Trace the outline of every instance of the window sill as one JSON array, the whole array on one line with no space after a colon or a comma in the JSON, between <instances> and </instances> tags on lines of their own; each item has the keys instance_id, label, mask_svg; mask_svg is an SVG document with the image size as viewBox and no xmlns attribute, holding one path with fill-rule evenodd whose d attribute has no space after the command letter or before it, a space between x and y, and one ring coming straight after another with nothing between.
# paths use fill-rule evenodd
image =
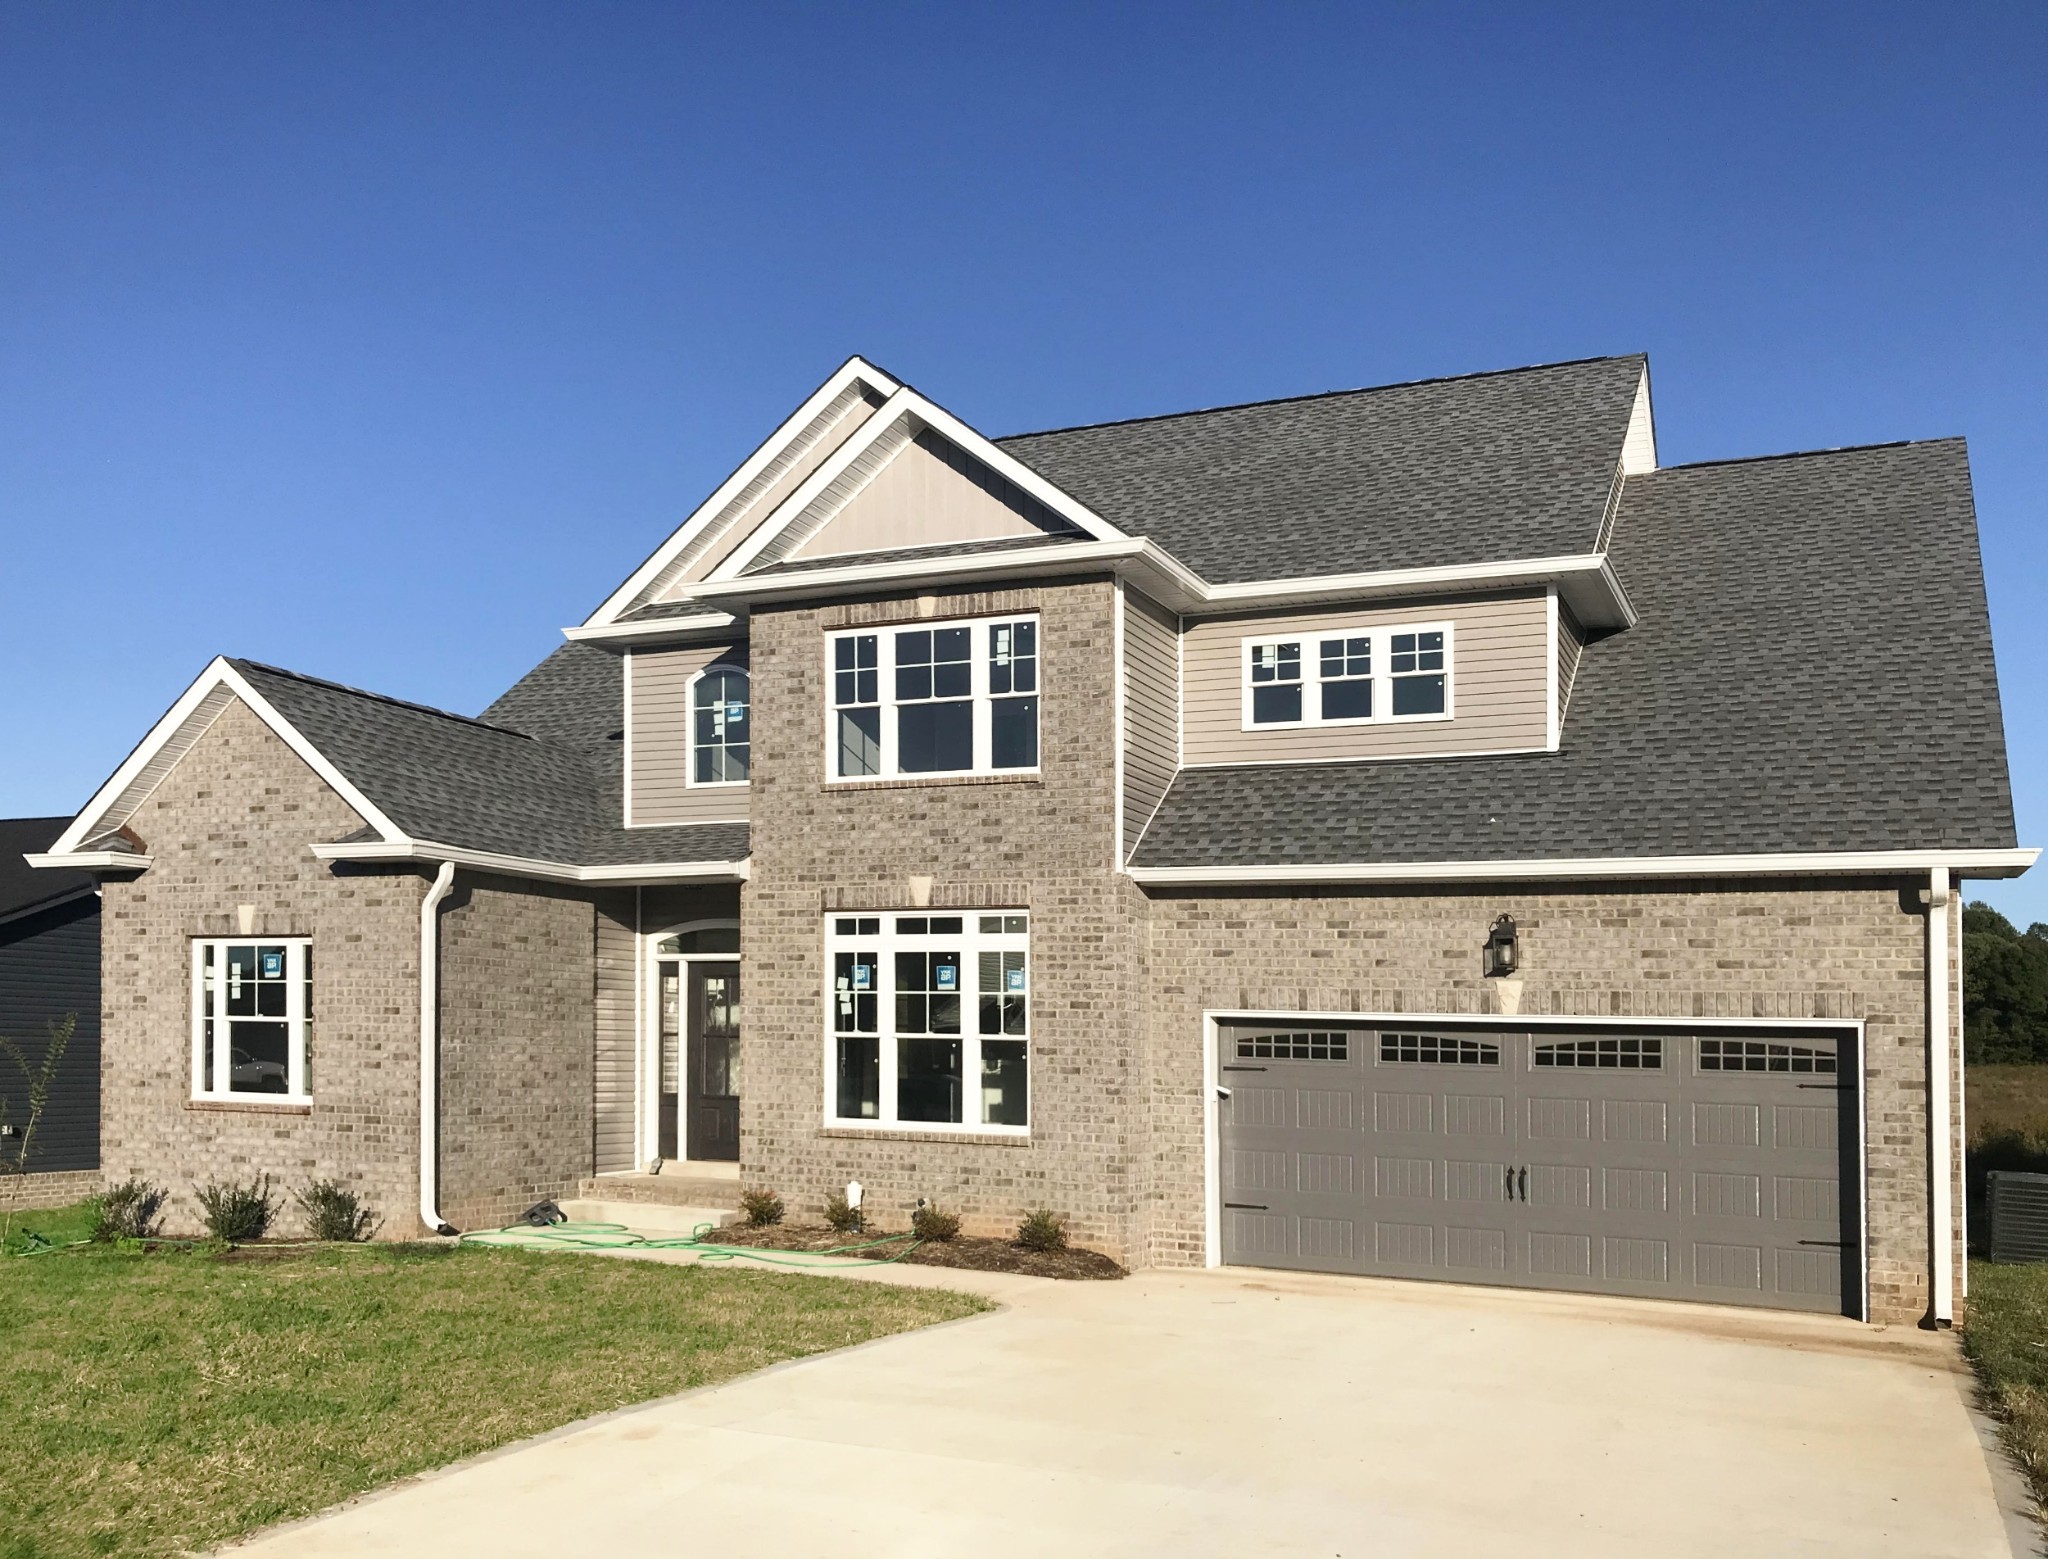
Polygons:
<instances>
[{"instance_id":1,"label":"window sill","mask_svg":"<svg viewBox=\"0 0 2048 1559\"><path fill-rule=\"evenodd\" d=\"M187 1099L184 1106L187 1111L217 1113L242 1113L299 1116L311 1115L312 1101L284 1099L265 1100L252 1098L247 1100L211 1098Z\"/></svg>"},{"instance_id":2,"label":"window sill","mask_svg":"<svg viewBox=\"0 0 2048 1559\"><path fill-rule=\"evenodd\" d=\"M901 1127L863 1127L847 1125L828 1124L820 1128L818 1135L825 1138L942 1143L979 1146L1028 1147L1033 1142L1029 1132L1003 1133L970 1130L940 1131Z\"/></svg>"},{"instance_id":3,"label":"window sill","mask_svg":"<svg viewBox=\"0 0 2048 1559\"><path fill-rule=\"evenodd\" d=\"M902 776L874 779L838 779L824 781L819 788L824 794L954 786L1023 785L1043 785L1043 775L1038 771L1015 773L963 774L932 776Z\"/></svg>"}]
</instances>

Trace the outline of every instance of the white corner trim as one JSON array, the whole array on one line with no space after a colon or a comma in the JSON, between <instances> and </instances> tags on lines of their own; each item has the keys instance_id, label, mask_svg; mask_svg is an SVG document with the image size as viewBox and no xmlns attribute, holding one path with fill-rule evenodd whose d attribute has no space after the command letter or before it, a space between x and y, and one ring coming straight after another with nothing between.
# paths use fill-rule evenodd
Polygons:
<instances>
[{"instance_id":1,"label":"white corner trim","mask_svg":"<svg viewBox=\"0 0 2048 1559\"><path fill-rule=\"evenodd\" d=\"M1546 750L1556 752L1561 744L1561 718L1559 656L1561 651L1559 599L1556 585L1546 587L1547 654L1545 674L1546 682Z\"/></svg>"},{"instance_id":2,"label":"white corner trim","mask_svg":"<svg viewBox=\"0 0 2048 1559\"><path fill-rule=\"evenodd\" d=\"M51 857L63 856L75 864L79 845L103 829L107 815L128 798L129 790L142 780L158 755L175 741L218 689L235 695L371 827L388 838L401 833L391 820L268 702L224 657L216 657L85 806L48 852ZM159 776L123 811L122 820L132 815L163 776Z\"/></svg>"},{"instance_id":3,"label":"white corner trim","mask_svg":"<svg viewBox=\"0 0 2048 1559\"><path fill-rule=\"evenodd\" d=\"M152 855L112 851L74 851L62 853L29 853L22 857L31 868L94 871L145 871L155 862ZM63 900L50 900L30 907L31 910L40 910Z\"/></svg>"},{"instance_id":4,"label":"white corner trim","mask_svg":"<svg viewBox=\"0 0 2048 1559\"><path fill-rule=\"evenodd\" d=\"M395 838L383 840L316 843L310 846L311 853L322 861L372 863L449 862L479 870L542 880L587 883L621 882L639 884L656 882L745 881L751 873L748 860L582 866L468 849L429 841Z\"/></svg>"},{"instance_id":5,"label":"white corner trim","mask_svg":"<svg viewBox=\"0 0 2048 1559\"><path fill-rule=\"evenodd\" d=\"M856 355L851 357L767 437L748 459L690 514L676 530L582 625L585 629L609 627L688 545L796 438L846 389L862 383L888 397L900 388L897 382Z\"/></svg>"},{"instance_id":6,"label":"white corner trim","mask_svg":"<svg viewBox=\"0 0 2048 1559\"><path fill-rule=\"evenodd\" d=\"M1122 871L1127 863L1125 801L1127 697L1126 682L1126 605L1124 580L1119 575L1114 582L1113 605L1113 775L1114 799L1113 828L1113 870Z\"/></svg>"},{"instance_id":7,"label":"white corner trim","mask_svg":"<svg viewBox=\"0 0 2048 1559\"><path fill-rule=\"evenodd\" d=\"M622 827L633 827L633 793L634 789L633 738L634 715L633 682L634 655L630 647L622 656L622 758L621 795Z\"/></svg>"},{"instance_id":8,"label":"white corner trim","mask_svg":"<svg viewBox=\"0 0 2048 1559\"><path fill-rule=\"evenodd\" d=\"M1954 1162L1951 1111L1951 1013L1948 965L1950 916L1956 909L1947 866L1937 865L1930 868L1928 886L1923 892L1926 909L1927 1119L1930 1197L1930 1316L1936 1326L1952 1325L1954 1314L1954 1222L1952 1184Z\"/></svg>"},{"instance_id":9,"label":"white corner trim","mask_svg":"<svg viewBox=\"0 0 2048 1559\"><path fill-rule=\"evenodd\" d=\"M1246 886L1327 883L1388 883L1616 878L1657 879L1715 876L1798 876L1918 874L1939 865L1972 877L2017 876L2034 865L2039 849L2004 850L1912 850L1881 852L1825 852L1740 855L1602 857L1520 860L1305 864L1209 867L1132 867L1129 874L1141 884Z\"/></svg>"}]
</instances>

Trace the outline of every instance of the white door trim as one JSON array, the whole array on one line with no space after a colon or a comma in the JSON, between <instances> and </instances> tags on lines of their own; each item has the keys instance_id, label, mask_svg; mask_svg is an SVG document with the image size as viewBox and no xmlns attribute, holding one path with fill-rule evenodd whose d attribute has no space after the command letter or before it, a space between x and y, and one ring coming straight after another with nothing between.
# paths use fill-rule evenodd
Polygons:
<instances>
[{"instance_id":1,"label":"white door trim","mask_svg":"<svg viewBox=\"0 0 2048 1559\"><path fill-rule=\"evenodd\" d=\"M729 917L699 918L639 933L636 963L635 1168L642 1171L659 1153L659 980L661 963L740 963L740 952L694 953L657 953L656 948L662 940L695 930L721 929L740 930L740 921ZM687 1092L687 1014L679 1012L679 1086ZM677 1128L677 1158L686 1161L689 1156L686 1112L679 1109Z\"/></svg>"}]
</instances>

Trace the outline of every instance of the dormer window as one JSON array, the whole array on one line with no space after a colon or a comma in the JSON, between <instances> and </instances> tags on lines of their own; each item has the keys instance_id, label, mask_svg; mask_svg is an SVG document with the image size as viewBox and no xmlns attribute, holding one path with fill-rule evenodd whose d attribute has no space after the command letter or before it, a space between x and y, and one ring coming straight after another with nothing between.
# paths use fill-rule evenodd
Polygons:
<instances>
[{"instance_id":1,"label":"dormer window","mask_svg":"<svg viewBox=\"0 0 2048 1559\"><path fill-rule=\"evenodd\" d=\"M748 783L750 764L749 724L750 696L748 673L736 667L715 665L706 669L695 681L691 697L690 762L689 785L698 786Z\"/></svg>"},{"instance_id":2,"label":"dormer window","mask_svg":"<svg viewBox=\"0 0 2048 1559\"><path fill-rule=\"evenodd\" d=\"M1349 628L1243 641L1243 725L1245 729L1377 723L1450 718L1451 710L1451 627L1446 622L1381 628Z\"/></svg>"}]
</instances>

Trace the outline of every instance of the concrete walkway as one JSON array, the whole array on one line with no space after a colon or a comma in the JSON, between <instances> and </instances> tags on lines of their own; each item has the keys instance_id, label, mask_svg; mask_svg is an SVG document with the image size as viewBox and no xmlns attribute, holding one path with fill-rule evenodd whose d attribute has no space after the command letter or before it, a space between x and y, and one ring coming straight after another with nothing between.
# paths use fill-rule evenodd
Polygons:
<instances>
[{"instance_id":1,"label":"concrete walkway","mask_svg":"<svg viewBox=\"0 0 2048 1559\"><path fill-rule=\"evenodd\" d=\"M586 1424L410 1483L235 1548L237 1555L748 1556L1275 1555L1366 1556L1918 1556L2005 1559L2014 1551L1990 1463L1966 1405L1968 1388L1951 1339L1819 1319L1416 1284L1243 1273L1152 1273L1114 1284L1055 1283L887 1268L900 1279L976 1289L1001 1299L1004 1311L802 1362Z\"/></svg>"}]
</instances>

